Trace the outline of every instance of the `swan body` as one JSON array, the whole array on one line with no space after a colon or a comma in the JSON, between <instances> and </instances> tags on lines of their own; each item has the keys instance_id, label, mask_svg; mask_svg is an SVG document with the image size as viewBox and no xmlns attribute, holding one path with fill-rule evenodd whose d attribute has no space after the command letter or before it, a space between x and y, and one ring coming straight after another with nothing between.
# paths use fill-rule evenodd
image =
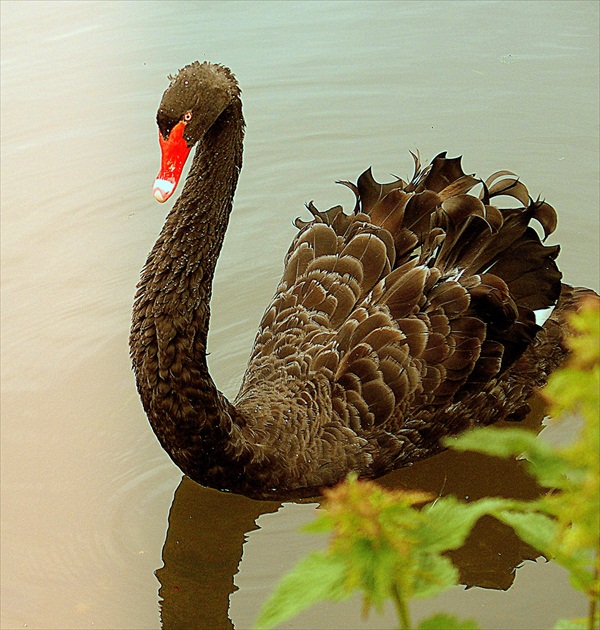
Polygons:
<instances>
[{"instance_id":1,"label":"swan body","mask_svg":"<svg viewBox=\"0 0 600 630\"><path fill-rule=\"evenodd\" d=\"M203 485L260 498L312 495L354 470L364 477L375 477L443 450L439 440L475 425L524 416L527 398L563 357L562 320L577 292L565 286L561 300L543 328L536 324L534 312L555 306L561 294L561 275L555 263L559 246L545 246L531 224L536 221L546 238L556 227L556 212L547 202L531 199L526 188L511 172L499 171L484 182L463 172L459 159L440 155L424 167L417 156L412 180L378 184L368 169L353 183L341 182L353 190L357 203L349 215L340 206L321 212L310 203L311 221L297 221L298 232L286 254L282 279L261 321L239 393L232 403L218 390L207 371L206 348L213 274L229 219L242 160L244 122L238 84L230 70L220 65L194 62L172 77L157 114L163 163L153 191L159 202L168 199L175 189L188 152L198 145L187 180L143 269L134 305L130 342L132 362L142 403L159 441L184 473ZM501 198L511 197L508 209L499 207Z\"/></svg>"}]
</instances>

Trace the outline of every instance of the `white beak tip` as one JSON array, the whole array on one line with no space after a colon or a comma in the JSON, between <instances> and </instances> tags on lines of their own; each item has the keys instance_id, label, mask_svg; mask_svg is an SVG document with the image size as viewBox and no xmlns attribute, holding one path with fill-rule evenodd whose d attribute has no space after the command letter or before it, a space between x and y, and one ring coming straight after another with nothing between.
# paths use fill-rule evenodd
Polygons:
<instances>
[{"instance_id":1,"label":"white beak tip","mask_svg":"<svg viewBox=\"0 0 600 630\"><path fill-rule=\"evenodd\" d=\"M170 196L173 192L175 187L174 183L167 180L161 179L156 179L153 188L153 194L156 200L163 204Z\"/></svg>"}]
</instances>

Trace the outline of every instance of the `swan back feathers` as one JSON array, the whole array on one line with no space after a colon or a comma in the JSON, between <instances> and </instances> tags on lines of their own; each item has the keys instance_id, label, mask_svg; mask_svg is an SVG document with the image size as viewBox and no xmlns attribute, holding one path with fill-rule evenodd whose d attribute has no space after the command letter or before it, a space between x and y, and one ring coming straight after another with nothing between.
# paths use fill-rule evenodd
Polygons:
<instances>
[{"instance_id":1,"label":"swan back feathers","mask_svg":"<svg viewBox=\"0 0 600 630\"><path fill-rule=\"evenodd\" d=\"M424 169L415 155L415 173L409 183L399 179L387 184L376 183L369 168L355 183L340 182L354 190L356 201L353 213L347 216L339 205L323 212L308 204L313 220L295 222L299 230L286 256L282 280L260 324L249 366L236 402L239 409L248 409L254 400L272 398L276 391L294 392L288 396L276 395L276 406L311 406L318 395L317 413L308 424L337 425L374 444L375 458L388 457L386 465L409 453L402 439L403 426L413 442L423 440L409 428L419 420L430 425L448 422L449 406L494 385L532 342L539 330L532 310L554 305L559 296L561 275L554 262L559 248L544 246L530 221L536 219L547 237L556 227L556 214L549 204L531 199L524 185L511 173L502 170L484 182L462 172L460 158L448 159L441 153ZM516 198L522 207L499 208L491 203L501 196ZM477 184L482 188L478 196L469 193ZM436 429L440 435L451 431L449 426Z\"/></svg>"}]
</instances>

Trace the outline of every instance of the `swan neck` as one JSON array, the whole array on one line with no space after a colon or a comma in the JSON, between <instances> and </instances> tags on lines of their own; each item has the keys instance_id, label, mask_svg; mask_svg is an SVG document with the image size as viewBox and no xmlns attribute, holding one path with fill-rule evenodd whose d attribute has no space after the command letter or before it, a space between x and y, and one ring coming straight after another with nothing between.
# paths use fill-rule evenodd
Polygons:
<instances>
[{"instance_id":1,"label":"swan neck","mask_svg":"<svg viewBox=\"0 0 600 630\"><path fill-rule=\"evenodd\" d=\"M233 205L233 200L242 163L244 124L240 100L236 98L211 127L198 144L190 170L181 194L174 207L165 227L170 227L172 243L177 244L178 252L183 258L186 275L195 274L195 282L190 278L186 291L179 294L187 309L195 313L199 335L206 339L209 326L209 308L215 267L220 254Z\"/></svg>"},{"instance_id":2,"label":"swan neck","mask_svg":"<svg viewBox=\"0 0 600 630\"><path fill-rule=\"evenodd\" d=\"M221 445L233 436L235 411L233 407L217 389L208 371L206 353L213 275L226 231L242 161L244 123L240 99L236 98L206 133L198 146L182 192L172 209L143 270L136 297L130 343L133 366L141 399L151 424L160 442L181 469L196 480L206 479L209 484L211 470L220 468L226 455Z\"/></svg>"}]
</instances>

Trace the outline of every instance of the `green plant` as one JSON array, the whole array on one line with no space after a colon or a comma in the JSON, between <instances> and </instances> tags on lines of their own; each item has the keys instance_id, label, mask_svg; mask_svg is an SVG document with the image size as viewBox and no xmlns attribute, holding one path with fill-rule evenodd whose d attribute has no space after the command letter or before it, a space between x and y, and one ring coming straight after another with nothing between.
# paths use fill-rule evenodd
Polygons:
<instances>
[{"instance_id":1,"label":"green plant","mask_svg":"<svg viewBox=\"0 0 600 630\"><path fill-rule=\"evenodd\" d=\"M320 600L339 601L350 596L357 590L364 592L364 612L372 606L380 610L385 601L392 600L396 607L401 628L411 628L408 601L414 597L429 597L457 583L457 570L443 553L461 546L474 524L481 516L500 504L500 500L492 499L469 504L462 503L450 495L431 502L432 496L418 492L386 491L373 482L358 481L354 473L345 482L326 492L326 508L316 521L305 527L307 531L333 534L327 550L310 554L285 577L265 607L257 624L258 628L270 628ZM466 625L448 626L450 617L445 616L443 625L429 625L425 628L476 628L470 620Z\"/></svg>"},{"instance_id":2,"label":"green plant","mask_svg":"<svg viewBox=\"0 0 600 630\"><path fill-rule=\"evenodd\" d=\"M499 430L491 428L474 429L452 442L452 447L461 450L472 450L502 457L523 455L529 463L529 471L541 485L554 490L536 501L525 502L507 501L503 509L493 511L494 516L511 526L522 539L569 571L573 587L583 592L589 600L589 613L585 627L592 629L598 617L600 562L600 528L599 515L600 493L600 313L598 300L593 300L572 317L570 322L577 334L570 338L569 343L572 352L564 367L553 374L543 392L549 404L549 415L556 420L577 414L581 422L579 434L571 444L561 447L550 446L529 432L518 429Z\"/></svg>"},{"instance_id":3,"label":"green plant","mask_svg":"<svg viewBox=\"0 0 600 630\"><path fill-rule=\"evenodd\" d=\"M434 497L418 492L386 491L373 482L359 481L352 475L343 483L325 493L324 511L306 530L331 535L328 549L310 554L283 579L264 607L257 623L257 628L271 628L320 600L338 601L362 591L365 613L372 607L380 610L387 600L394 601L401 630L412 628L408 604L412 598L432 596L457 583L457 570L443 553L461 546L477 520L485 514L490 514L511 526L522 539L569 570L573 586L586 594L590 603L588 619L559 621L555 629L580 628L593 629L598 617L598 576L600 571L599 492L600 318L599 301L594 301L571 319L572 326L578 334L570 340L572 355L566 366L554 374L545 390L552 416L557 418L576 413L581 417L582 427L577 439L567 447L556 448L546 444L532 433L519 429L477 428L448 443L453 448L478 451L501 457L525 455L531 474L552 491L536 501L490 498L466 504L451 496ZM460 621L453 617L441 614L425 620L418 626L420 630L477 629L474 620Z\"/></svg>"}]
</instances>

